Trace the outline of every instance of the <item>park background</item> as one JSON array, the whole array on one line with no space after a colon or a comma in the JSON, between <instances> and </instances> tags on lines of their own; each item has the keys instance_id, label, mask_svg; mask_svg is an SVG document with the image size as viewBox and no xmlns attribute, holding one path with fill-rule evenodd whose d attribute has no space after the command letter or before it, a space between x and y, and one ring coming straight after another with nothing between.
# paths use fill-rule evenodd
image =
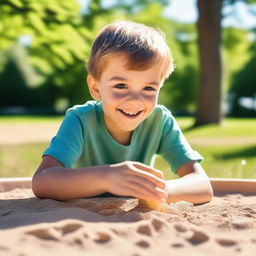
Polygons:
<instances>
[{"instance_id":1,"label":"park background","mask_svg":"<svg viewBox=\"0 0 256 256\"><path fill-rule=\"evenodd\" d=\"M176 67L174 72L166 82L160 94L159 103L165 105L172 111L191 145L203 155L205 159L203 166L210 177L241 178L256 178L256 1L250 0L245 1L223 0L210 1L200 0L163 0L159 1L145 0L116 1L112 0L71 0L45 1L25 0L1 0L0 5L0 177L22 177L32 176L41 160L42 153L57 130L68 107L79 104L91 99L86 85L86 73L85 62L89 55L91 43L101 28L112 21L122 19L131 20L160 28L165 34L169 45L172 50ZM164 171L167 178L175 178L166 162L157 157L155 167Z\"/></svg>"}]
</instances>

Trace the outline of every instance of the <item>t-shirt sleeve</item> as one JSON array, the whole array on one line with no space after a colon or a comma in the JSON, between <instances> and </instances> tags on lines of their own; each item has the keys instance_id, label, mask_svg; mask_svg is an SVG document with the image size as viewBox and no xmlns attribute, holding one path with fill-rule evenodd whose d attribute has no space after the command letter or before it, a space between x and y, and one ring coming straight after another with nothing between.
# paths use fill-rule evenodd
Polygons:
<instances>
[{"instance_id":1,"label":"t-shirt sleeve","mask_svg":"<svg viewBox=\"0 0 256 256\"><path fill-rule=\"evenodd\" d=\"M158 154L164 158L170 165L172 169L172 171L176 173L179 167L190 161L194 160L199 162L203 162L203 157L196 151L193 150L182 133L182 132L179 126L169 110L165 109L164 114L164 123L162 135L158 151Z\"/></svg>"},{"instance_id":2,"label":"t-shirt sleeve","mask_svg":"<svg viewBox=\"0 0 256 256\"><path fill-rule=\"evenodd\" d=\"M42 155L47 155L51 156L56 159L64 165L64 167L68 168L72 167L77 160L81 154L84 143L84 131L81 119L76 112L72 110L68 110L64 119L56 135L51 141L49 148L48 147Z\"/></svg>"}]
</instances>

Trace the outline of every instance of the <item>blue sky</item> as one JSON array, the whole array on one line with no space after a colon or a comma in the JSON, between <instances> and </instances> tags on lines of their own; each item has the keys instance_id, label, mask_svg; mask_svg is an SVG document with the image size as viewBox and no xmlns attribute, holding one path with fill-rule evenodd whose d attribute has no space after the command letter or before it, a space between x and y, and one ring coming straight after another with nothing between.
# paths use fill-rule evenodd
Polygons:
<instances>
[{"instance_id":1,"label":"blue sky","mask_svg":"<svg viewBox=\"0 0 256 256\"><path fill-rule=\"evenodd\" d=\"M233 26L241 28L247 28L256 27L256 4L249 7L255 11L255 17L248 11L248 7L242 1L238 1L236 4L224 7L222 11L224 17L222 21L222 26L226 27L227 26ZM163 14L164 16L169 17L178 21L186 23L190 23L195 22L198 18L197 5L196 7L197 1L195 0L171 0L169 6L165 10ZM231 15L226 15L229 14Z\"/></svg>"},{"instance_id":2,"label":"blue sky","mask_svg":"<svg viewBox=\"0 0 256 256\"><path fill-rule=\"evenodd\" d=\"M240 28L245 28L247 29L252 27L256 27L256 14L253 16L248 10L247 6L240 1L239 1L234 5L223 8L223 13L225 17L222 21L222 24L224 27L229 26L234 26ZM191 23L195 22L198 18L198 16L196 4L197 0L170 0L170 4L164 11L163 15L165 16L184 23ZM103 0L103 6L108 7L118 0ZM89 0L78 0L85 9L88 4ZM250 7L256 13L256 3ZM129 0L122 0L128 3L131 1ZM227 16L228 13L232 13L231 14ZM215 1L211 0L209 1Z\"/></svg>"}]
</instances>

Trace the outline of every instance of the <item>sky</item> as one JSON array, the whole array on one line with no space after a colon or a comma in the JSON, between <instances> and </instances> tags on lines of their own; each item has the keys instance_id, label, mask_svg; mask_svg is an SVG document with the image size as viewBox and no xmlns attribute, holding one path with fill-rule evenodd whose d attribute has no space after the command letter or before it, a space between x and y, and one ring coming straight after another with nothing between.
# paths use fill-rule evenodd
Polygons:
<instances>
[{"instance_id":1,"label":"sky","mask_svg":"<svg viewBox=\"0 0 256 256\"><path fill-rule=\"evenodd\" d=\"M232 26L240 28L248 29L252 27L256 27L256 4L250 7L255 12L254 16L249 12L246 5L241 2L243 1L238 1L237 3L231 6L225 7L223 8L222 12L225 18L222 19L222 27ZM198 17L197 6L196 7L197 0L169 0L170 4L166 7L163 13L163 16L176 20L183 23L193 23L197 21ZM104 7L108 7L118 0L103 0L102 2ZM88 4L89 0L78 0L85 9ZM131 1L129 0L122 0L128 3ZM227 16L228 13L232 13L231 14Z\"/></svg>"},{"instance_id":2,"label":"sky","mask_svg":"<svg viewBox=\"0 0 256 256\"><path fill-rule=\"evenodd\" d=\"M236 4L227 6L223 8L222 13L224 17L222 21L222 26L225 27L230 26L234 26L240 28L250 28L256 25L256 4L255 4L249 8L254 10L255 14L254 16L249 12L247 7L242 1L238 1ZM169 17L175 20L186 23L192 23L196 22L198 18L197 6L197 0L171 0L169 6L165 10L163 14L164 16ZM230 13L230 15L226 14Z\"/></svg>"}]
</instances>

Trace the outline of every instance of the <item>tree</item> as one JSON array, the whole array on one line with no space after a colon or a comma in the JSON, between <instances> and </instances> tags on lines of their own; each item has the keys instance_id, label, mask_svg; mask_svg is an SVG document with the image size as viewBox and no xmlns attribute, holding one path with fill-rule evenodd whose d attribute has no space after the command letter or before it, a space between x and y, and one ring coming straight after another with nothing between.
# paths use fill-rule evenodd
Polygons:
<instances>
[{"instance_id":1,"label":"tree","mask_svg":"<svg viewBox=\"0 0 256 256\"><path fill-rule=\"evenodd\" d=\"M220 124L222 119L221 111L222 71L220 48L221 44L221 19L222 17L221 12L223 3L234 4L237 0L213 0L215 1L198 0L197 4L198 4L199 19L197 24L198 32L198 41L200 69L199 86L196 120L194 125L197 126L212 123ZM247 4L252 4L256 2L255 0L244 0Z\"/></svg>"},{"instance_id":2,"label":"tree","mask_svg":"<svg viewBox=\"0 0 256 256\"><path fill-rule=\"evenodd\" d=\"M254 102L256 99L256 85L255 87L256 79L256 74L255 70L256 64L256 55L255 51L256 47L256 43L254 41L251 46L250 52L251 54L251 59L244 65L242 69L237 72L236 73L233 77L231 86L230 91L231 95L234 97L232 106L231 111L232 116L239 116L256 117L256 107ZM246 99L252 100L251 104L249 103L251 105L246 108L242 107L239 103L239 102L243 97L248 98Z\"/></svg>"},{"instance_id":3,"label":"tree","mask_svg":"<svg viewBox=\"0 0 256 256\"><path fill-rule=\"evenodd\" d=\"M199 19L198 22L198 36L199 58L200 73L199 80L199 88L196 119L195 126L211 123L221 123L221 57L220 53L221 37L221 12L222 0L207 1L203 0L198 0Z\"/></svg>"}]
</instances>

